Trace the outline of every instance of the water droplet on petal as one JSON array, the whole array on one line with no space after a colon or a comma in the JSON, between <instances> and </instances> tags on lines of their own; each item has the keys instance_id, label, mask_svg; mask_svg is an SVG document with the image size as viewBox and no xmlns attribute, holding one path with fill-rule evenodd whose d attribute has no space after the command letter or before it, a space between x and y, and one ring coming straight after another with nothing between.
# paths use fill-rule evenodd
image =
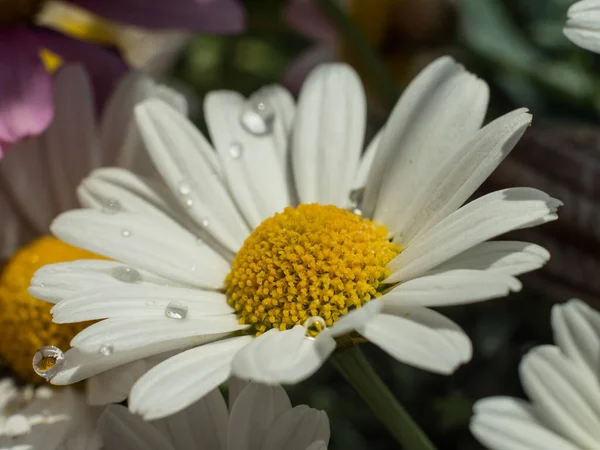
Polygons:
<instances>
[{"instance_id":1,"label":"water droplet on petal","mask_svg":"<svg viewBox=\"0 0 600 450\"><path fill-rule=\"evenodd\" d=\"M114 198L110 198L106 200L102 209L102 212L106 214L113 215L121 211L122 210L122 206L120 202L116 199Z\"/></svg>"},{"instance_id":2,"label":"water droplet on petal","mask_svg":"<svg viewBox=\"0 0 600 450\"><path fill-rule=\"evenodd\" d=\"M64 354L60 348L53 346L44 346L35 353L33 359L33 368L37 374L49 381L61 370L65 362L65 358Z\"/></svg>"},{"instance_id":3,"label":"water droplet on petal","mask_svg":"<svg viewBox=\"0 0 600 450\"><path fill-rule=\"evenodd\" d=\"M257 92L250 97L242 110L240 118L240 122L243 128L250 133L256 136L263 136L270 133L272 131L275 114L274 110L272 106L261 92Z\"/></svg>"},{"instance_id":4,"label":"water droplet on petal","mask_svg":"<svg viewBox=\"0 0 600 450\"><path fill-rule=\"evenodd\" d=\"M326 322L322 317L318 316L311 316L305 321L303 325L305 328L307 337L312 339L327 327Z\"/></svg>"},{"instance_id":5,"label":"water droplet on petal","mask_svg":"<svg viewBox=\"0 0 600 450\"><path fill-rule=\"evenodd\" d=\"M203 239L199 237L197 237L196 240L196 244L199 246L203 246L205 243Z\"/></svg>"},{"instance_id":6,"label":"water droplet on petal","mask_svg":"<svg viewBox=\"0 0 600 450\"><path fill-rule=\"evenodd\" d=\"M145 304L148 306L153 306L157 303L156 302L152 300L147 300Z\"/></svg>"},{"instance_id":7,"label":"water droplet on petal","mask_svg":"<svg viewBox=\"0 0 600 450\"><path fill-rule=\"evenodd\" d=\"M236 142L231 143L229 149L229 155L233 160L237 160L241 158L243 153L243 148L241 144L242 143Z\"/></svg>"},{"instance_id":8,"label":"water droplet on petal","mask_svg":"<svg viewBox=\"0 0 600 450\"><path fill-rule=\"evenodd\" d=\"M112 269L112 273L113 277L121 281L128 283L136 283L142 280L142 277L138 270L131 267L121 266Z\"/></svg>"},{"instance_id":9,"label":"water droplet on petal","mask_svg":"<svg viewBox=\"0 0 600 450\"><path fill-rule=\"evenodd\" d=\"M109 356L113 353L114 349L112 345L108 344L102 344L99 349L99 353L104 356Z\"/></svg>"},{"instance_id":10,"label":"water droplet on petal","mask_svg":"<svg viewBox=\"0 0 600 450\"><path fill-rule=\"evenodd\" d=\"M360 188L351 191L349 196L350 202L349 207L346 209L356 215L362 216L361 206L364 194L364 188Z\"/></svg>"},{"instance_id":11,"label":"water droplet on petal","mask_svg":"<svg viewBox=\"0 0 600 450\"><path fill-rule=\"evenodd\" d=\"M191 192L191 187L190 183L186 181L182 181L178 186L178 191L182 196L186 196L190 194Z\"/></svg>"},{"instance_id":12,"label":"water droplet on petal","mask_svg":"<svg viewBox=\"0 0 600 450\"><path fill-rule=\"evenodd\" d=\"M202 222L202 226L206 228L209 227L210 223L210 220L207 218L203 218L201 224Z\"/></svg>"},{"instance_id":13,"label":"water droplet on petal","mask_svg":"<svg viewBox=\"0 0 600 450\"><path fill-rule=\"evenodd\" d=\"M192 207L194 203L192 199L190 198L186 198L184 202L184 203L187 208L191 208Z\"/></svg>"},{"instance_id":14,"label":"water droplet on petal","mask_svg":"<svg viewBox=\"0 0 600 450\"><path fill-rule=\"evenodd\" d=\"M131 231L127 229L123 229L121 232L121 235L124 237L130 237L131 235Z\"/></svg>"},{"instance_id":15,"label":"water droplet on petal","mask_svg":"<svg viewBox=\"0 0 600 450\"><path fill-rule=\"evenodd\" d=\"M165 310L165 316L169 318L176 319L185 319L188 313L188 306L184 303L180 301L170 301Z\"/></svg>"}]
</instances>

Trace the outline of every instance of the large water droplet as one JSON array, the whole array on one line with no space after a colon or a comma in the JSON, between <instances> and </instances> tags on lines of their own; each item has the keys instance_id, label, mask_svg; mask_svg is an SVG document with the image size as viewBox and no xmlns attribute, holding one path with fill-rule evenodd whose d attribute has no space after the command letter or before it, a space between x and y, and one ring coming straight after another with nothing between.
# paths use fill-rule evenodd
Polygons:
<instances>
[{"instance_id":1,"label":"large water droplet","mask_svg":"<svg viewBox=\"0 0 600 450\"><path fill-rule=\"evenodd\" d=\"M272 106L261 92L257 92L250 97L242 110L240 118L240 122L244 129L250 133L257 136L262 136L268 134L272 131L275 114L274 110Z\"/></svg>"},{"instance_id":2,"label":"large water droplet","mask_svg":"<svg viewBox=\"0 0 600 450\"><path fill-rule=\"evenodd\" d=\"M242 156L243 152L243 148L242 144L236 141L232 143L231 142L229 149L229 155L231 159L236 160L240 159Z\"/></svg>"},{"instance_id":3,"label":"large water droplet","mask_svg":"<svg viewBox=\"0 0 600 450\"><path fill-rule=\"evenodd\" d=\"M362 212L361 207L364 194L364 188L360 188L351 191L349 197L350 201L350 205L347 209L354 214L362 216Z\"/></svg>"},{"instance_id":4,"label":"large water droplet","mask_svg":"<svg viewBox=\"0 0 600 450\"><path fill-rule=\"evenodd\" d=\"M122 206L120 202L116 199L114 198L108 198L104 203L102 210L102 212L106 214L113 215L121 211L122 210Z\"/></svg>"},{"instance_id":5,"label":"large water droplet","mask_svg":"<svg viewBox=\"0 0 600 450\"><path fill-rule=\"evenodd\" d=\"M121 281L128 283L136 283L142 280L142 277L138 270L131 267L124 266L120 266L112 269L112 273L113 277Z\"/></svg>"},{"instance_id":6,"label":"large water droplet","mask_svg":"<svg viewBox=\"0 0 600 450\"><path fill-rule=\"evenodd\" d=\"M178 187L178 191L180 195L186 196L190 194L191 192L191 186L189 182L187 181L183 181L179 183Z\"/></svg>"},{"instance_id":7,"label":"large water droplet","mask_svg":"<svg viewBox=\"0 0 600 450\"><path fill-rule=\"evenodd\" d=\"M312 339L316 336L327 327L326 322L322 317L318 316L311 316L305 321L303 325L305 328L307 337Z\"/></svg>"},{"instance_id":8,"label":"large water droplet","mask_svg":"<svg viewBox=\"0 0 600 450\"><path fill-rule=\"evenodd\" d=\"M131 235L131 231L127 229L123 229L121 232L121 235L124 237L130 237Z\"/></svg>"},{"instance_id":9,"label":"large water droplet","mask_svg":"<svg viewBox=\"0 0 600 450\"><path fill-rule=\"evenodd\" d=\"M33 368L37 374L49 381L61 370L65 362L65 358L64 354L60 348L53 346L44 346L35 353L33 359Z\"/></svg>"},{"instance_id":10,"label":"large water droplet","mask_svg":"<svg viewBox=\"0 0 600 450\"><path fill-rule=\"evenodd\" d=\"M108 344L102 344L99 349L99 353L104 356L109 356L113 354L114 348L112 345Z\"/></svg>"},{"instance_id":11,"label":"large water droplet","mask_svg":"<svg viewBox=\"0 0 600 450\"><path fill-rule=\"evenodd\" d=\"M188 306L184 303L180 301L170 301L165 310L165 316L169 318L176 319L185 319L188 313Z\"/></svg>"}]
</instances>

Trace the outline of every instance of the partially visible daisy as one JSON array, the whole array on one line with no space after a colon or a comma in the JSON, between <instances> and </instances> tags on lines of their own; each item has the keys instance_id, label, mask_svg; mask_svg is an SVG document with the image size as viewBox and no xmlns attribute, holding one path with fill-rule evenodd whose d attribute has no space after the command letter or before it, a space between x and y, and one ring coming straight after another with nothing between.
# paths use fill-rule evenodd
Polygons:
<instances>
[{"instance_id":1,"label":"partially visible daisy","mask_svg":"<svg viewBox=\"0 0 600 450\"><path fill-rule=\"evenodd\" d=\"M147 156L140 151L142 145L132 121L133 108L138 101L154 97L166 99L175 107L185 112L185 101L177 93L155 83L145 76L134 73L127 75L119 85L107 105L104 116L100 120L96 119L93 94L87 75L79 66L66 65L54 75L53 83L56 96L56 114L48 129L40 136L18 144L19 149L0 161L0 226L2 265L0 278L0 362L9 366L14 374L24 381L35 383L43 381L32 369L32 356L40 348L47 345L67 348L71 339L85 324L57 325L53 323L48 304L30 296L27 291L30 279L38 268L47 264L100 256L68 245L49 235L49 227L53 218L61 212L77 207L78 203L76 192L79 182L92 170L107 165L124 165L139 173L147 173L148 165ZM105 393L109 401L121 400L119 382L106 386L99 380L95 380L93 386L117 388L111 395ZM117 202L108 201L98 207L107 210L118 208ZM111 174L125 169L111 169ZM139 371L140 363L131 370ZM142 371L150 366L141 364ZM79 196L86 197L86 192L80 192ZM98 397L98 392L92 392L91 396Z\"/></svg>"},{"instance_id":2,"label":"partially visible daisy","mask_svg":"<svg viewBox=\"0 0 600 450\"><path fill-rule=\"evenodd\" d=\"M72 388L52 389L48 387L42 387L34 388L30 386L23 388L16 387L11 379L0 379L0 448L4 449L25 450L49 450L62 449L95 450L102 448L102 444L99 436L96 431L96 424L100 411L86 405L83 394Z\"/></svg>"},{"instance_id":3,"label":"partially visible daisy","mask_svg":"<svg viewBox=\"0 0 600 450\"><path fill-rule=\"evenodd\" d=\"M126 407L118 405L109 405L100 416L98 428L106 450L121 450L127 448L185 450L327 450L330 434L329 421L326 413L303 405L293 407L284 389L279 386L268 386L255 383L244 385L238 381L229 385L229 409L218 388L211 391L202 399L175 415L149 423L130 413Z\"/></svg>"},{"instance_id":4,"label":"partially visible daisy","mask_svg":"<svg viewBox=\"0 0 600 450\"><path fill-rule=\"evenodd\" d=\"M567 15L568 19L563 30L565 35L575 44L583 48L596 53L600 53L600 0L580 0L572 5L569 9Z\"/></svg>"},{"instance_id":5,"label":"partially visible daisy","mask_svg":"<svg viewBox=\"0 0 600 450\"><path fill-rule=\"evenodd\" d=\"M387 123L361 157L365 122L365 97L357 74L345 65L322 66L309 77L295 106L289 93L279 86L266 87L247 100L235 92L212 92L205 101L205 115L213 145L180 113L159 100L150 100L136 107L139 128L154 162L170 192L156 191L126 171L109 178L105 172L93 174L81 184L91 207L116 198L122 208L115 214L89 209L63 213L53 223L52 232L65 242L105 256L112 261L79 261L43 267L32 280L31 295L56 303L52 311L56 324L105 319L86 328L73 339L62 370L51 381L55 384L69 384L137 359L171 350L179 353L153 368L134 385L129 401L130 409L150 419L175 413L197 400L232 375L267 383L294 383L314 373L335 349L369 339L398 360L431 371L448 374L471 358L471 341L455 323L429 307L469 303L507 295L522 286L514 276L541 267L550 257L542 247L522 242L487 242L502 233L555 220L560 202L535 189L515 188L495 192L462 205L511 150L530 124L531 116L520 108L481 128L488 101L488 86L445 56L426 68L405 91ZM127 271L129 278L114 276Z\"/></svg>"},{"instance_id":6,"label":"partially visible daisy","mask_svg":"<svg viewBox=\"0 0 600 450\"><path fill-rule=\"evenodd\" d=\"M535 347L522 360L519 369L522 385L531 402L509 397L493 397L480 400L475 404L471 427L473 434L488 448L496 450L598 450L600 443L600 314L579 300L572 300L563 305L554 305L552 312L552 325L557 346L548 345Z\"/></svg>"}]
</instances>

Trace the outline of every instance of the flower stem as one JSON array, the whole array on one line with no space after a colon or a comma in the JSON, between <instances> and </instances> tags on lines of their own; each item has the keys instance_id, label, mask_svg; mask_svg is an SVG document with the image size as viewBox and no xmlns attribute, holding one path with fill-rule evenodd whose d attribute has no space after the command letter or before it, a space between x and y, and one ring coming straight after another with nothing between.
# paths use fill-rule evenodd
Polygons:
<instances>
[{"instance_id":1,"label":"flower stem","mask_svg":"<svg viewBox=\"0 0 600 450\"><path fill-rule=\"evenodd\" d=\"M379 86L381 92L385 97L386 103L393 107L399 95L399 88L389 74L385 65L371 45L359 30L348 15L340 9L338 5L332 0L317 0L318 5L327 18L336 25L341 33L345 38L354 48L364 64L369 70L372 76Z\"/></svg>"},{"instance_id":2,"label":"flower stem","mask_svg":"<svg viewBox=\"0 0 600 450\"><path fill-rule=\"evenodd\" d=\"M375 414L388 429L397 441L405 450L435 450L435 447L424 433L390 391L373 369L360 350L358 346L353 346L347 349L334 353L331 359L336 368L361 396Z\"/></svg>"}]
</instances>

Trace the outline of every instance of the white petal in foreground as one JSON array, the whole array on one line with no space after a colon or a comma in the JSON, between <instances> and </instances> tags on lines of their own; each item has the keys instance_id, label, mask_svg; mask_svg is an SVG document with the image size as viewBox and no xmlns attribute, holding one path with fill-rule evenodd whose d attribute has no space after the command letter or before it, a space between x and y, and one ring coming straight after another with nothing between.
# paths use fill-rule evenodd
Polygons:
<instances>
[{"instance_id":1,"label":"white petal in foreground","mask_svg":"<svg viewBox=\"0 0 600 450\"><path fill-rule=\"evenodd\" d=\"M262 449L267 450L279 450L284 448L287 450L305 450L311 447L312 444L322 442L328 442L330 437L330 427L327 415L324 411L317 410L305 405L298 405L282 415L276 420L263 441Z\"/></svg>"},{"instance_id":2,"label":"white petal in foreground","mask_svg":"<svg viewBox=\"0 0 600 450\"><path fill-rule=\"evenodd\" d=\"M550 258L550 253L545 249L535 244L515 241L492 241L479 244L432 269L431 274L445 271L465 269L472 270L482 270L515 276L541 268Z\"/></svg>"},{"instance_id":3,"label":"white petal in foreground","mask_svg":"<svg viewBox=\"0 0 600 450\"><path fill-rule=\"evenodd\" d=\"M600 1L596 0L584 0L574 3L569 9L567 15L568 19L563 30L565 35L575 44L583 48L596 53L600 53Z\"/></svg>"},{"instance_id":4,"label":"white petal in foreground","mask_svg":"<svg viewBox=\"0 0 600 450\"><path fill-rule=\"evenodd\" d=\"M51 229L54 235L67 243L110 258L150 271L179 282L203 288L216 289L221 287L229 270L229 264L208 245L199 245L196 237L171 220L151 220L147 216L129 213L108 214L91 210L74 210L60 215L53 223Z\"/></svg>"},{"instance_id":5,"label":"white petal in foreground","mask_svg":"<svg viewBox=\"0 0 600 450\"><path fill-rule=\"evenodd\" d=\"M533 407L522 400L505 397L493 397L476 402L474 406L474 415L471 421L470 430L478 440L491 450L580 450L578 447L565 440L560 436L551 431L536 418Z\"/></svg>"},{"instance_id":6,"label":"white petal in foreground","mask_svg":"<svg viewBox=\"0 0 600 450\"><path fill-rule=\"evenodd\" d=\"M556 211L561 202L536 189L528 188L511 188L488 194L469 203L447 217L417 239L388 264L392 274L384 282L389 283L409 280L424 273L442 263L474 246L511 230L533 226L557 219Z\"/></svg>"},{"instance_id":7,"label":"white petal in foreground","mask_svg":"<svg viewBox=\"0 0 600 450\"><path fill-rule=\"evenodd\" d=\"M487 85L448 57L442 57L427 66L410 84L401 96L388 120L370 171L364 197L363 211L367 217L373 217L379 222L393 227L402 216L402 212L411 206L412 202L421 202L414 197L424 180L428 180L444 162L461 149L462 145L480 128L486 112L489 95Z\"/></svg>"},{"instance_id":8,"label":"white petal in foreground","mask_svg":"<svg viewBox=\"0 0 600 450\"><path fill-rule=\"evenodd\" d=\"M142 415L145 419L150 420L167 416L183 409L202 397L227 379L231 373L231 362L237 352L253 339L249 336L242 336L229 339L207 345L203 345L181 353L156 366L139 379L132 389L129 401L129 407L132 412Z\"/></svg>"},{"instance_id":9,"label":"white petal in foreground","mask_svg":"<svg viewBox=\"0 0 600 450\"><path fill-rule=\"evenodd\" d=\"M584 370L560 352L559 348L552 346L537 346L523 358L519 368L521 381L525 391L535 405L540 416L550 427L582 448L595 448L600 440L600 389L595 373Z\"/></svg>"},{"instance_id":10,"label":"white petal in foreground","mask_svg":"<svg viewBox=\"0 0 600 450\"><path fill-rule=\"evenodd\" d=\"M335 341L328 330L323 330L315 339L306 337L306 330L303 326L297 325L291 329L284 331L272 329L254 339L235 356L232 365L232 373L240 378L249 379L268 384L295 383L305 379L317 371L334 349L336 345Z\"/></svg>"},{"instance_id":11,"label":"white petal in foreground","mask_svg":"<svg viewBox=\"0 0 600 450\"><path fill-rule=\"evenodd\" d=\"M292 165L298 193L301 203L309 203L332 204L342 208L347 207L363 145L366 115L365 97L360 80L355 72L347 66L339 64L321 65L310 74L304 84L299 97L295 123L292 138Z\"/></svg>"},{"instance_id":12,"label":"white petal in foreground","mask_svg":"<svg viewBox=\"0 0 600 450\"><path fill-rule=\"evenodd\" d=\"M599 373L600 369L600 313L599 313L580 300L571 300L565 304L553 306L551 321L554 334L554 339L556 343L564 353L574 360L585 365L594 373Z\"/></svg>"}]
</instances>

